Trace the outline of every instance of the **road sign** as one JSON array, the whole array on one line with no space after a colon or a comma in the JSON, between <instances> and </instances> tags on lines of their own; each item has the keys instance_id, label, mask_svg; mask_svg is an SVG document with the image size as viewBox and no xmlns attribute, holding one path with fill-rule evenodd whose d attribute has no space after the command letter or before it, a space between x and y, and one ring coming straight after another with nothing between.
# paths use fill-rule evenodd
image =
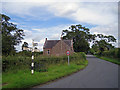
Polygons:
<instances>
[{"instance_id":1,"label":"road sign","mask_svg":"<svg viewBox=\"0 0 120 90\"><path fill-rule=\"evenodd\" d=\"M70 51L68 51L70 50L66 51L66 55L70 56L68 55L70 55Z\"/></svg>"}]
</instances>

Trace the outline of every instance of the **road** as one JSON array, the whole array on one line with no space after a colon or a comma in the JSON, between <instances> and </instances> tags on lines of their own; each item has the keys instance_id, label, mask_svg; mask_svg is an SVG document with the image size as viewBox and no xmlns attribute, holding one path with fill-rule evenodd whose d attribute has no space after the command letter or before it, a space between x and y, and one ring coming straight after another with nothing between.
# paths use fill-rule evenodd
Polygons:
<instances>
[{"instance_id":1,"label":"road","mask_svg":"<svg viewBox=\"0 0 120 90\"><path fill-rule=\"evenodd\" d=\"M89 64L88 65L86 68L78 72L64 78L62 78L56 81L46 84L38 86L35 86L35 88L118 88L118 65L111 63L107 61L102 60L91 55L87 55L87 59Z\"/></svg>"}]
</instances>

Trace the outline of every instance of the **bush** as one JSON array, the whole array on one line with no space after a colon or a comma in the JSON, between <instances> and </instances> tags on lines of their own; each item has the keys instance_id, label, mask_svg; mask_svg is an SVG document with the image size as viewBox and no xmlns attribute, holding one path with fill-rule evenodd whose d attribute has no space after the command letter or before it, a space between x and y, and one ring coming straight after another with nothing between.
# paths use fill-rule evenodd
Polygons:
<instances>
[{"instance_id":1,"label":"bush","mask_svg":"<svg viewBox=\"0 0 120 90\"><path fill-rule=\"evenodd\" d=\"M13 70L16 69L14 70L20 69L31 68L31 63L32 61L31 56L31 52L21 52L15 56L6 56L8 57L3 56L2 60L3 58L2 62L3 66L2 64L3 71L8 71L6 70L13 69ZM34 63L37 65L35 66L36 70L43 68L41 69L46 69L50 66L48 65L55 64L63 64L67 63L68 60L67 56L62 56L58 57L54 56L46 56L40 55L42 56L38 55L41 53L36 53L39 54L35 56ZM85 53L81 52L79 53L75 53L72 55L70 55L70 62L72 62L76 64L82 64L82 61L83 63L86 59Z\"/></svg>"},{"instance_id":2,"label":"bush","mask_svg":"<svg viewBox=\"0 0 120 90\"><path fill-rule=\"evenodd\" d=\"M28 56L28 57L32 56L32 52L30 51L22 51L17 53L16 54L16 55L21 56Z\"/></svg>"},{"instance_id":3,"label":"bush","mask_svg":"<svg viewBox=\"0 0 120 90\"><path fill-rule=\"evenodd\" d=\"M119 59L120 57L120 48L118 48L118 52L117 55Z\"/></svg>"},{"instance_id":4,"label":"bush","mask_svg":"<svg viewBox=\"0 0 120 90\"><path fill-rule=\"evenodd\" d=\"M90 53L94 55L95 53L95 52L91 47L90 52Z\"/></svg>"},{"instance_id":5,"label":"bush","mask_svg":"<svg viewBox=\"0 0 120 90\"><path fill-rule=\"evenodd\" d=\"M104 51L102 54L102 56L110 57L115 58L120 58L120 48L114 48L116 49L112 49L108 51Z\"/></svg>"}]
</instances>

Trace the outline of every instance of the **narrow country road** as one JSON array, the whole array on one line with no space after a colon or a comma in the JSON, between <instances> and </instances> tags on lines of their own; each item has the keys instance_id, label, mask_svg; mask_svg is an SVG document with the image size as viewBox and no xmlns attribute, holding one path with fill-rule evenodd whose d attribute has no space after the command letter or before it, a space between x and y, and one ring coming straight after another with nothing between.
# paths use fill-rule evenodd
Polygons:
<instances>
[{"instance_id":1,"label":"narrow country road","mask_svg":"<svg viewBox=\"0 0 120 90\"><path fill-rule=\"evenodd\" d=\"M102 60L91 55L87 55L87 59L89 64L88 65L85 69L73 74L69 76L58 80L50 83L38 86L35 86L35 88L118 88L118 65Z\"/></svg>"}]
</instances>

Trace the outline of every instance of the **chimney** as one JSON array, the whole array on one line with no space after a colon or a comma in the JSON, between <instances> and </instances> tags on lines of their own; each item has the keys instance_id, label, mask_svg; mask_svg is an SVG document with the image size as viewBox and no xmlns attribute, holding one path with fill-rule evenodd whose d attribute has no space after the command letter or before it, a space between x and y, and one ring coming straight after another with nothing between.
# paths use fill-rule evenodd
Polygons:
<instances>
[{"instance_id":1,"label":"chimney","mask_svg":"<svg viewBox=\"0 0 120 90\"><path fill-rule=\"evenodd\" d=\"M47 42L47 37L46 40Z\"/></svg>"}]
</instances>

